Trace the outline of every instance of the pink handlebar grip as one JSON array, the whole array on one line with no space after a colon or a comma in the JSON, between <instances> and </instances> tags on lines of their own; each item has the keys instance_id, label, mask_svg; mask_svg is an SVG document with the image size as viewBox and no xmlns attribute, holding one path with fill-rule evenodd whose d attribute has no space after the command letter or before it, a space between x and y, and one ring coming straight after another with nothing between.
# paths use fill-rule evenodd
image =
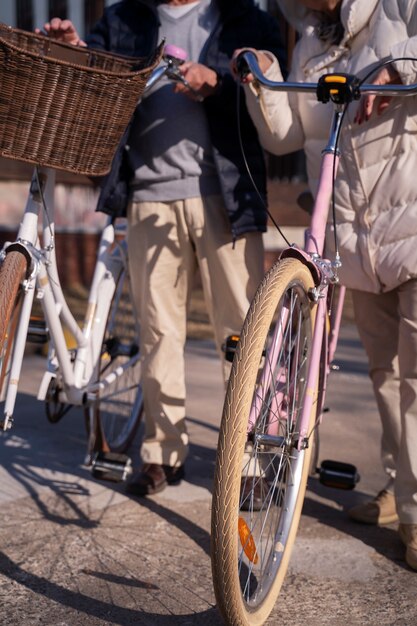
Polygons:
<instances>
[{"instance_id":1,"label":"pink handlebar grip","mask_svg":"<svg viewBox=\"0 0 417 626\"><path fill-rule=\"evenodd\" d=\"M168 44L164 48L164 56L167 56L177 60L183 62L187 60L187 54L185 50L177 46Z\"/></svg>"}]
</instances>

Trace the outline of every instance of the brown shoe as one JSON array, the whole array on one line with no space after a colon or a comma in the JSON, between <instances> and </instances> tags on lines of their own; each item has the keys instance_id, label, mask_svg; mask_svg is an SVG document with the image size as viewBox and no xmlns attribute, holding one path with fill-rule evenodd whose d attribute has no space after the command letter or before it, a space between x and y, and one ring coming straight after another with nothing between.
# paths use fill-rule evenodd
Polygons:
<instances>
[{"instance_id":1,"label":"brown shoe","mask_svg":"<svg viewBox=\"0 0 417 626\"><path fill-rule=\"evenodd\" d=\"M363 504L357 505L348 510L348 515L350 519L360 523L376 525L385 525L398 521L398 515L397 515L394 495L386 490L382 490L373 500Z\"/></svg>"},{"instance_id":2,"label":"brown shoe","mask_svg":"<svg viewBox=\"0 0 417 626\"><path fill-rule=\"evenodd\" d=\"M417 571L417 524L402 524L400 523L398 531L401 540L406 547L406 552L405 559L407 563L412 569Z\"/></svg>"},{"instance_id":3,"label":"brown shoe","mask_svg":"<svg viewBox=\"0 0 417 626\"><path fill-rule=\"evenodd\" d=\"M161 492L167 486L179 483L184 477L185 473L183 465L176 467L172 467L167 465L151 464L144 464L140 471L132 474L126 485L126 491L133 495L141 496L152 495Z\"/></svg>"},{"instance_id":4,"label":"brown shoe","mask_svg":"<svg viewBox=\"0 0 417 626\"><path fill-rule=\"evenodd\" d=\"M270 488L265 478L258 476L248 476L246 477L242 477L241 481L240 502L240 510L247 511L260 511L264 503Z\"/></svg>"}]
</instances>

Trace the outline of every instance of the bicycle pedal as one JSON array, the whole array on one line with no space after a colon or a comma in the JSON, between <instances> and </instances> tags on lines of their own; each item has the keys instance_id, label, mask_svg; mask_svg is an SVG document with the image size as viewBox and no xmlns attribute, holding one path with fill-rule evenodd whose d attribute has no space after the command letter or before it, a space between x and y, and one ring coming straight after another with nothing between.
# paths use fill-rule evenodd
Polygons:
<instances>
[{"instance_id":1,"label":"bicycle pedal","mask_svg":"<svg viewBox=\"0 0 417 626\"><path fill-rule=\"evenodd\" d=\"M234 357L240 337L239 335L229 335L222 346L222 350L225 355L225 360L229 362L233 362Z\"/></svg>"},{"instance_id":2,"label":"bicycle pedal","mask_svg":"<svg viewBox=\"0 0 417 626\"><path fill-rule=\"evenodd\" d=\"M102 480L106 480L114 482L124 482L132 472L132 465L130 457L124 454L109 452L98 452L92 460L91 469L91 473L93 477Z\"/></svg>"},{"instance_id":3,"label":"bicycle pedal","mask_svg":"<svg viewBox=\"0 0 417 626\"><path fill-rule=\"evenodd\" d=\"M319 482L325 486L340 489L349 490L354 489L356 485L359 481L360 477L355 466L351 464L329 460L324 460L318 470L319 478Z\"/></svg>"},{"instance_id":4,"label":"bicycle pedal","mask_svg":"<svg viewBox=\"0 0 417 626\"><path fill-rule=\"evenodd\" d=\"M44 318L32 316L30 319L28 328L27 339L28 342L38 344L44 344L48 343L49 339L49 332L47 328Z\"/></svg>"}]
</instances>

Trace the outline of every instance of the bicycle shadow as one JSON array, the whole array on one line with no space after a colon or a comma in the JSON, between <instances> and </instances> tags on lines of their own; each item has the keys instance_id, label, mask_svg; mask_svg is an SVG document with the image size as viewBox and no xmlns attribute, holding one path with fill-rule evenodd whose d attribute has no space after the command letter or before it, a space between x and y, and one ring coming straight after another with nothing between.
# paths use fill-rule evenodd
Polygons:
<instances>
[{"instance_id":1,"label":"bicycle shadow","mask_svg":"<svg viewBox=\"0 0 417 626\"><path fill-rule=\"evenodd\" d=\"M73 498L75 496L89 496L88 490L77 481L49 479L42 476L36 470L17 465L8 466L7 470L10 476L23 487L27 495L37 506L42 517L46 520L62 525L73 525L85 528L94 528L99 524L99 520L92 520L76 503ZM46 488L50 490L65 504L64 508L68 513L68 518L51 510L43 499L38 490L40 488Z\"/></svg>"},{"instance_id":2,"label":"bicycle shadow","mask_svg":"<svg viewBox=\"0 0 417 626\"><path fill-rule=\"evenodd\" d=\"M168 522L171 526L175 527L191 540L208 556L210 556L210 533L204 529L189 518L176 511L170 506L165 506L159 501L151 497L141 498L139 499L134 496L129 496L130 499L145 509L162 519Z\"/></svg>"},{"instance_id":3,"label":"bicycle shadow","mask_svg":"<svg viewBox=\"0 0 417 626\"><path fill-rule=\"evenodd\" d=\"M404 548L397 534L397 524L392 524L385 526L377 526L358 523L348 518L347 510L361 499L368 500L369 496L357 490L353 492L322 486L316 478L310 477L302 512L302 517L316 519L318 523L334 529L361 542L382 556L394 562L400 567L407 570L409 569L404 560ZM334 502L337 507L325 503L324 499ZM317 495L320 499L313 497Z\"/></svg>"},{"instance_id":4,"label":"bicycle shadow","mask_svg":"<svg viewBox=\"0 0 417 626\"><path fill-rule=\"evenodd\" d=\"M68 553L70 560L79 558L67 541L87 543L94 555L101 555L105 545L110 559L114 557L111 542L113 527L109 525L108 518L114 519L118 509L113 507L114 503L128 502L123 484L94 480L87 469L82 466L85 439L83 415L69 414L59 424L50 425L42 414L43 405L34 402L33 396L21 394L16 413L16 425L11 432L0 437L0 501L8 507L3 510L7 520L13 518L22 540L23 552L19 549L20 540L12 538L10 522L6 524L9 542L0 554L0 575L37 594L51 601L85 616L85 623L96 623L97 618L115 624L151 623L156 626L184 626L188 624L207 626L217 626L222 623L214 606L188 612L186 606L165 616L141 606L141 594L166 594L166 581L158 585L159 575L163 580L166 574L157 564L151 579L145 580L136 569L133 577L117 570L118 560L106 570L100 557L86 562L88 566L77 571L84 577L80 590L70 590L71 581L55 582L52 577L40 575L36 567L47 568L48 552L56 553L56 560L65 562ZM169 524L168 541L173 529L177 529L207 556L210 550L210 540L204 520L200 526L186 514L187 508L176 511L171 500L166 503L149 498L139 500L131 498L135 502L133 532L127 523L120 522L122 546L124 542L123 527L134 534L128 538L135 542L135 550L140 555L143 538L140 529L140 517L148 510L148 533L163 520ZM190 483L205 487L211 478L214 461L214 450L192 444L188 470ZM125 595L133 592L139 596L134 609L125 602L119 607L107 598L114 598L122 587ZM106 497L102 510L89 506L96 489ZM112 590L99 595L86 593L83 586L87 578L87 589L102 584ZM157 543L147 546L148 552L156 557L160 549ZM40 529L50 543L49 547L36 538ZM3 611L14 614L14 607L3 607ZM184 557L179 548L178 563ZM15 600L10 596L8 603L13 604ZM150 604L146 597L142 604Z\"/></svg>"},{"instance_id":5,"label":"bicycle shadow","mask_svg":"<svg viewBox=\"0 0 417 626\"><path fill-rule=\"evenodd\" d=\"M83 410L74 408L58 423L52 424L45 417L43 404L36 401L32 395L20 392L16 405L14 427L9 433L0 433L0 502L4 503L22 498L28 497L35 503L44 519L63 525L73 525L86 528L94 528L100 523L100 519L92 519L82 506L82 501L90 497L95 485L100 485L110 493L124 494L124 484L95 480L91 475L90 469L83 466L86 442ZM187 460L187 483L211 493L212 477L214 472L215 450L208 446L197 445L190 442L190 455ZM187 417L187 421L197 427L204 433L211 433L211 445L216 446L218 428L192 417ZM135 442L131 451L132 458L136 457L139 465L139 441ZM60 501L64 506L48 506L48 496L55 495L55 502Z\"/></svg>"},{"instance_id":6,"label":"bicycle shadow","mask_svg":"<svg viewBox=\"0 0 417 626\"><path fill-rule=\"evenodd\" d=\"M222 624L216 608L212 607L200 613L192 612L178 616L146 612L126 607L117 606L112 602L108 602L94 598L78 591L73 591L46 578L29 572L16 563L4 553L0 551L0 574L17 583L32 592L46 597L58 604L74 610L78 616L82 615L103 620L107 624L140 624L142 619L154 626L181 626L190 625L217 626ZM118 577L111 577L107 580L112 583L126 585L128 580ZM137 581L134 586L150 590L149 585ZM97 573L91 572L92 577Z\"/></svg>"},{"instance_id":7,"label":"bicycle shadow","mask_svg":"<svg viewBox=\"0 0 417 626\"><path fill-rule=\"evenodd\" d=\"M43 408L41 403L35 403L32 395L20 394L17 402L15 425L12 431L0 434L0 502L4 504L28 497L35 503L43 519L62 525L74 525L83 528L95 528L100 521L91 519L78 503L91 494L88 482L88 474L82 465L86 439L82 415L77 415L75 410L67 415L61 423L51 425L41 413ZM48 496L52 496L54 505L48 506ZM61 502L62 506L56 507L57 500Z\"/></svg>"},{"instance_id":8,"label":"bicycle shadow","mask_svg":"<svg viewBox=\"0 0 417 626\"><path fill-rule=\"evenodd\" d=\"M89 619L101 619L110 624L131 624L142 623L142 619L154 626L180 626L198 624L205 626L218 626L222 623L215 607L198 612L164 615L143 610L130 608L125 606L115 606L113 602L108 602L78 591L68 590L66 583L59 584L26 569L4 553L0 552L0 576L6 577L31 591L67 608L76 610L78 615L83 614L87 624ZM209 533L185 515L177 512L152 498L138 499L131 497L138 509L137 520L141 518L145 509L160 520L165 520L171 528L175 527L190 539L208 556L210 551L210 540ZM158 585L138 577L133 578L104 571L92 567L83 569L78 572L91 580L101 582L114 591L109 596L117 595L117 588L136 590L136 593L164 593ZM74 524L89 534L87 540L90 545L90 552L103 553L103 538L106 534L106 529L102 535L99 529L100 523L82 523L82 519L68 520L57 514L53 516L43 504L40 498L34 497L33 501L39 509L44 518L55 525L62 527L68 524ZM137 531L136 550L140 553L141 534L139 521ZM109 483L105 486L120 492L122 485ZM96 528L99 535L90 534ZM159 549L155 541L155 555ZM178 555L179 564L182 558L179 550ZM159 522L154 521L154 527L158 526ZM57 535L57 531L53 531L53 535ZM152 580L157 580L157 574ZM83 490L84 496L88 494ZM107 511L103 511L104 517Z\"/></svg>"}]
</instances>

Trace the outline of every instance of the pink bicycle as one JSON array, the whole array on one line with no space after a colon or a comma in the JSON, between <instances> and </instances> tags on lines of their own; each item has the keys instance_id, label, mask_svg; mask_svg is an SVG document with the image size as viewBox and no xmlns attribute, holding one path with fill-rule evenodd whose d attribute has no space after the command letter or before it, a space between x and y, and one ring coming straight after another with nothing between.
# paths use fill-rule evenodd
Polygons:
<instances>
[{"instance_id":1,"label":"pink bicycle","mask_svg":"<svg viewBox=\"0 0 417 626\"><path fill-rule=\"evenodd\" d=\"M326 225L339 158L338 141L346 106L364 93L383 93L387 95L414 95L417 91L417 85L378 86L363 83L356 77L343 74L322 76L318 83L275 83L266 79L260 71L254 53L246 52L241 55L241 74L250 72L262 86L274 90L314 92L320 102L334 102L334 110L328 143L323 152L320 181L304 251L292 245L282 253L279 261L268 271L259 287L248 312L237 346L225 400L220 430L214 481L211 534L213 583L218 607L227 625L252 626L263 624L272 610L284 580L301 513L317 430L322 418L326 383L336 346L344 295L343 287L339 289L339 298L334 297L341 263L337 252L334 262L323 258ZM354 466L342 467L330 463L323 465L319 473L323 483L352 489L358 479Z\"/></svg>"}]
</instances>

